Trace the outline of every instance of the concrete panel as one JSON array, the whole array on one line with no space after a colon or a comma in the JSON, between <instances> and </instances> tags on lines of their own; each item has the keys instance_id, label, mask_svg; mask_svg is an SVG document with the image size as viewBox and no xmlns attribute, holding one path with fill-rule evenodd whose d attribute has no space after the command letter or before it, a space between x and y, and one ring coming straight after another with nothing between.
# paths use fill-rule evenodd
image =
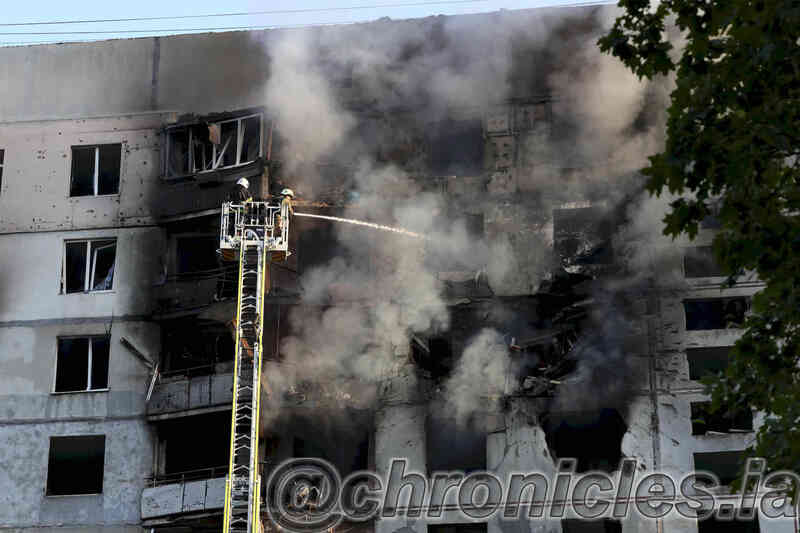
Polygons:
<instances>
[{"instance_id":1,"label":"concrete panel","mask_svg":"<svg viewBox=\"0 0 800 533\"><path fill-rule=\"evenodd\" d=\"M184 484L182 508L182 512L189 512L201 510L205 509L206 489L207 483L205 479L200 481L195 481Z\"/></svg>"},{"instance_id":2,"label":"concrete panel","mask_svg":"<svg viewBox=\"0 0 800 533\"><path fill-rule=\"evenodd\" d=\"M213 405L228 404L233 402L233 373L228 373L226 374L216 374L212 376L211 387L211 404Z\"/></svg>"},{"instance_id":3,"label":"concrete panel","mask_svg":"<svg viewBox=\"0 0 800 533\"><path fill-rule=\"evenodd\" d=\"M138 497L152 468L152 434L144 420L131 420L84 422L59 422L0 425L0 494L0 523L5 527L57 526L72 526L131 523L138 521L139 510ZM46 486L50 440L51 436L100 435L106 436L102 495L46 497Z\"/></svg>"},{"instance_id":4,"label":"concrete panel","mask_svg":"<svg viewBox=\"0 0 800 533\"><path fill-rule=\"evenodd\" d=\"M209 479L207 483L205 505L205 510L216 510L224 507L225 478L221 478Z\"/></svg>"},{"instance_id":5,"label":"concrete panel","mask_svg":"<svg viewBox=\"0 0 800 533\"><path fill-rule=\"evenodd\" d=\"M148 414L156 414L187 409L189 405L189 380L178 381L160 384L155 389L148 405Z\"/></svg>"},{"instance_id":6,"label":"concrete panel","mask_svg":"<svg viewBox=\"0 0 800 533\"><path fill-rule=\"evenodd\" d=\"M198 376L190 380L189 387L189 408L207 407L210 403L211 397L211 380L212 376Z\"/></svg>"},{"instance_id":7,"label":"concrete panel","mask_svg":"<svg viewBox=\"0 0 800 533\"><path fill-rule=\"evenodd\" d=\"M151 289L160 269L158 251L162 249L162 230L157 228L120 229L0 235L0 284L5 288L0 294L0 322L18 323L22 321L73 318L101 317L105 318L147 315L151 309ZM94 239L98 238L117 238L117 247L113 287L110 291L62 294L60 285L64 244L65 239Z\"/></svg>"},{"instance_id":8,"label":"concrete panel","mask_svg":"<svg viewBox=\"0 0 800 533\"><path fill-rule=\"evenodd\" d=\"M152 38L110 40L99 43L81 43L41 46L6 47L1 50L0 77L5 80L4 89L5 98L0 104L0 120L29 119L36 117L83 116L143 111L150 109L154 42Z\"/></svg>"},{"instance_id":9,"label":"concrete panel","mask_svg":"<svg viewBox=\"0 0 800 533\"><path fill-rule=\"evenodd\" d=\"M141 503L141 518L145 519L180 513L182 509L183 484L171 484L155 487L148 487L142 492Z\"/></svg>"}]
</instances>

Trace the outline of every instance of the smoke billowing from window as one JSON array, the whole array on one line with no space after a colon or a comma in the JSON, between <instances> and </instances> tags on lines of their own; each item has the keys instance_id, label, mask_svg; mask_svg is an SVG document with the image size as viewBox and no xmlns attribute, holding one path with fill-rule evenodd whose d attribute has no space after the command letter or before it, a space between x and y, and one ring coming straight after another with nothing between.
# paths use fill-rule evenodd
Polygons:
<instances>
[{"instance_id":1,"label":"smoke billowing from window","mask_svg":"<svg viewBox=\"0 0 800 533\"><path fill-rule=\"evenodd\" d=\"M425 265L425 247L434 247L485 279L495 295L532 294L557 267L552 248L552 211L567 202L601 203L611 211L623 202L624 224L615 237L644 233L659 226L662 211L654 211L642 193L643 179L635 173L661 145L668 83L639 81L615 59L600 53L595 41L613 22L613 8L571 8L394 22L388 21L352 26L271 32L266 44L271 61L264 102L275 115L282 142L280 180L311 200L331 187L330 168L337 169L335 181L350 205L338 215L398 225L429 236L428 242L338 225L334 230L340 252L330 261L305 271L301 280L304 306L290 316L293 334L280 346L286 364L269 369L271 390L290 389L305 381L339 386L343 396L353 403L372 404L371 387L352 384L376 384L398 364L396 346L407 346L410 335L446 330L450 326L449 301L438 273ZM455 118L480 121L506 103L524 98L531 104L531 126L519 140L508 169L485 168L477 176L457 176L454 180L484 179L486 191L455 207L424 177L431 164L430 137ZM443 387L447 402L461 418L485 409L490 394L514 392L508 381L509 360L507 331L476 330ZM622 317L581 347L576 375L586 377L582 397L621 396L627 391L625 356L619 337L626 331ZM484 212L486 234L476 238L452 210L466 212L469 203ZM631 251L624 260L635 267L644 266L649 259ZM492 188L502 180L502 191Z\"/></svg>"}]
</instances>

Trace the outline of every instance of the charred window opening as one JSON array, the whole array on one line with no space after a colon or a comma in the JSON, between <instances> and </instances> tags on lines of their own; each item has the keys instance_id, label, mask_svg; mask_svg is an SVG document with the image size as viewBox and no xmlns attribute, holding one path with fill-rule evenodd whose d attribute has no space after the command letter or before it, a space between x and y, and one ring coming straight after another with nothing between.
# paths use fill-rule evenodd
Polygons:
<instances>
[{"instance_id":1,"label":"charred window opening","mask_svg":"<svg viewBox=\"0 0 800 533\"><path fill-rule=\"evenodd\" d=\"M484 144L482 123L481 119L471 120L454 120L450 119L431 125L429 148L429 170L435 175L461 175L474 176L479 175L483 172Z\"/></svg>"},{"instance_id":2,"label":"charred window opening","mask_svg":"<svg viewBox=\"0 0 800 533\"><path fill-rule=\"evenodd\" d=\"M579 330L574 324L567 324L562 327L549 330L538 336L512 340L511 352L514 372L523 391L531 395L537 396L550 394L558 383L560 378L574 371L577 366L577 359L571 356L570 351L578 340Z\"/></svg>"},{"instance_id":3,"label":"charred window opening","mask_svg":"<svg viewBox=\"0 0 800 533\"><path fill-rule=\"evenodd\" d=\"M621 521L610 519L591 520L571 519L565 519L561 521L563 533L622 533Z\"/></svg>"},{"instance_id":4,"label":"charred window opening","mask_svg":"<svg viewBox=\"0 0 800 533\"><path fill-rule=\"evenodd\" d=\"M553 209L553 224L554 250L564 267L575 267L591 265L604 265L613 262L612 236L613 232L613 226L610 219L602 209L594 207L585 207L569 209Z\"/></svg>"},{"instance_id":5,"label":"charred window opening","mask_svg":"<svg viewBox=\"0 0 800 533\"><path fill-rule=\"evenodd\" d=\"M196 473L198 477L211 477L217 475L223 475L229 460L231 415L229 411L224 411L163 421L158 424L159 447L163 458L161 474L167 476L183 473Z\"/></svg>"},{"instance_id":6,"label":"charred window opening","mask_svg":"<svg viewBox=\"0 0 800 533\"><path fill-rule=\"evenodd\" d=\"M739 477L740 470L743 466L744 462L744 453L740 451L729 451L725 452L710 452L694 453L694 470L711 472L718 477L721 485L728 486Z\"/></svg>"},{"instance_id":7,"label":"charred window opening","mask_svg":"<svg viewBox=\"0 0 800 533\"><path fill-rule=\"evenodd\" d=\"M725 274L720 266L715 260L712 247L708 246L702 247L685 248L684 263L684 269L685 277L690 278L713 277L725 276Z\"/></svg>"},{"instance_id":8,"label":"charred window opening","mask_svg":"<svg viewBox=\"0 0 800 533\"><path fill-rule=\"evenodd\" d=\"M62 271L61 290L62 294L108 290L112 290L113 284L115 259L116 255L116 238L106 240L72 241L65 241Z\"/></svg>"},{"instance_id":9,"label":"charred window opening","mask_svg":"<svg viewBox=\"0 0 800 533\"><path fill-rule=\"evenodd\" d=\"M453 347L450 338L443 336L439 336L426 339L415 336L412 340L411 345L411 354L413 359L417 365L431 373L432 377L437 378L442 378L447 376L455 365Z\"/></svg>"},{"instance_id":10,"label":"charred window opening","mask_svg":"<svg viewBox=\"0 0 800 533\"><path fill-rule=\"evenodd\" d=\"M367 413L353 409L347 409L343 411L328 413L319 412L317 417L296 416L282 423L287 427L280 426L280 434L292 436L291 446L293 457L299 458L306 457L323 459L332 463L343 477L355 471L368 469L369 465L369 450L370 436L374 428L371 419ZM348 420L351 422L343 425L342 420ZM336 447L330 444L336 442Z\"/></svg>"},{"instance_id":11,"label":"charred window opening","mask_svg":"<svg viewBox=\"0 0 800 533\"><path fill-rule=\"evenodd\" d=\"M105 390L108 386L108 380L110 337L106 336L94 336L90 337L67 337L58 339L56 369L55 392L70 392L100 390Z\"/></svg>"},{"instance_id":12,"label":"charred window opening","mask_svg":"<svg viewBox=\"0 0 800 533\"><path fill-rule=\"evenodd\" d=\"M327 264L336 257L342 257L346 259L346 249L341 246L336 236L334 224L302 221L301 225L294 225L298 232L297 261L299 274L304 274L313 268Z\"/></svg>"},{"instance_id":13,"label":"charred window opening","mask_svg":"<svg viewBox=\"0 0 800 533\"><path fill-rule=\"evenodd\" d=\"M72 161L70 191L70 197L108 195L118 194L120 178L122 145L118 143L92 146L72 146Z\"/></svg>"},{"instance_id":14,"label":"charred window opening","mask_svg":"<svg viewBox=\"0 0 800 533\"><path fill-rule=\"evenodd\" d=\"M426 452L428 472L458 470L468 472L486 470L487 465L486 461L487 447L486 431L478 416L472 416L468 420L460 421L444 416L437 415L443 410L437 408L430 413L426 420Z\"/></svg>"},{"instance_id":15,"label":"charred window opening","mask_svg":"<svg viewBox=\"0 0 800 533\"><path fill-rule=\"evenodd\" d=\"M711 433L732 433L753 432L753 415L751 410L745 409L731 413L721 412L711 412L711 402L691 402L692 435L703 435Z\"/></svg>"},{"instance_id":16,"label":"charred window opening","mask_svg":"<svg viewBox=\"0 0 800 533\"><path fill-rule=\"evenodd\" d=\"M219 245L219 237L215 235L204 236L176 237L176 270L178 275L197 274L214 274L220 267L216 252Z\"/></svg>"},{"instance_id":17,"label":"charred window opening","mask_svg":"<svg viewBox=\"0 0 800 533\"><path fill-rule=\"evenodd\" d=\"M544 426L549 449L556 458L577 458L577 472L585 472L591 470L610 472L617 468L622 457L621 442L628 428L617 409L606 408L598 411L555 413L551 413L546 417ZM590 442L592 446L586 446Z\"/></svg>"},{"instance_id":18,"label":"charred window opening","mask_svg":"<svg viewBox=\"0 0 800 533\"><path fill-rule=\"evenodd\" d=\"M487 524L483 523L469 523L467 524L428 524L427 529L428 533L487 533Z\"/></svg>"},{"instance_id":19,"label":"charred window opening","mask_svg":"<svg viewBox=\"0 0 800 533\"><path fill-rule=\"evenodd\" d=\"M165 372L179 372L191 370L195 372L210 372L215 364L232 361L234 356L235 346L231 329L226 325L220 322L194 319L167 321L162 326L162 367Z\"/></svg>"},{"instance_id":20,"label":"charred window opening","mask_svg":"<svg viewBox=\"0 0 800 533\"><path fill-rule=\"evenodd\" d=\"M252 114L230 119L169 127L165 132L166 142L165 171L166 177L179 177L204 172L234 167L250 163L262 156L262 114Z\"/></svg>"},{"instance_id":21,"label":"charred window opening","mask_svg":"<svg viewBox=\"0 0 800 533\"><path fill-rule=\"evenodd\" d=\"M47 494L52 496L64 495L99 494L103 492L104 457L105 453L105 435L100 435L84 436L51 437L49 455L47 479Z\"/></svg>"},{"instance_id":22,"label":"charred window opening","mask_svg":"<svg viewBox=\"0 0 800 533\"><path fill-rule=\"evenodd\" d=\"M485 236L484 217L484 213L478 213L476 214L465 214L464 216L467 232L470 238L481 239Z\"/></svg>"},{"instance_id":23,"label":"charred window opening","mask_svg":"<svg viewBox=\"0 0 800 533\"><path fill-rule=\"evenodd\" d=\"M730 345L723 347L714 347L692 348L685 349L689 367L689 378L692 380L700 380L705 376L722 372L728 367L729 360Z\"/></svg>"},{"instance_id":24,"label":"charred window opening","mask_svg":"<svg viewBox=\"0 0 800 533\"><path fill-rule=\"evenodd\" d=\"M746 315L748 304L747 297L733 297L731 298L723 298L696 300L684 300L684 306L686 317L686 331L734 328L742 327Z\"/></svg>"},{"instance_id":25,"label":"charred window opening","mask_svg":"<svg viewBox=\"0 0 800 533\"><path fill-rule=\"evenodd\" d=\"M751 521L725 520L719 519L712 515L708 518L703 520L698 520L698 533L759 533L760 531L757 517Z\"/></svg>"}]
</instances>

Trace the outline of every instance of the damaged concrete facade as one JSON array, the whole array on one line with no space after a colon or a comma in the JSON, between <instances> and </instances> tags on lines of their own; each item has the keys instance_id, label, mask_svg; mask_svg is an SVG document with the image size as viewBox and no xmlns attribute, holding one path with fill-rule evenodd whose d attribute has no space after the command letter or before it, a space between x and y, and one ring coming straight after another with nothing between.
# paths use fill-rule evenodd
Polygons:
<instances>
[{"instance_id":1,"label":"damaged concrete facade","mask_svg":"<svg viewBox=\"0 0 800 533\"><path fill-rule=\"evenodd\" d=\"M303 294L308 275L337 257L340 238L325 222L294 219L290 259L270 269L271 288L265 307L265 409L261 419L264 478L282 458L316 456L332 461L343 474L366 467L386 475L390 459L403 456L416 471L487 469L501 477L516 471L553 474L558 457L578 457L579 471L604 470L616 474L620 458L635 458L639 475L652 471L683 473L703 466L728 479L735 456L750 444L761 421L756 413L729 420L704 419L701 375L725 365L725 351L741 333L736 328L760 282L747 278L728 290L706 254L714 228L704 228L694 242L666 243L620 230L612 190L625 179L607 161L566 160L546 148L554 137L569 138L570 128L553 117L569 98L549 91L546 80L553 58L540 50L559 44L561 35L527 41L523 29L554 25L586 32L597 12L593 9L501 14L372 23L374 30L400 33L410 28L436 35L445 23L505 26L514 46L509 88L499 99L486 94L472 105L456 101L445 112L422 120L426 106L414 100L365 101L357 72L328 67L335 95L358 122L352 130L355 149L369 149L373 160L402 169L417 193L439 197L442 219L455 221L475 243L501 243L514 263L497 274L496 250L474 255L484 264L455 260L423 243L407 248L434 277L451 324L418 331L366 349L382 352L381 378L370 383L270 387L269 376L290 374L283 364L298 315L338 306L375 305L359 299L366 290L335 279L321 298ZM281 164L291 156L279 111L265 105L264 86L270 75L270 46L283 32L268 31L194 35L0 49L8 80L8 95L0 104L0 149L4 153L0 189L0 359L5 370L0 389L4 415L0 423L0 526L14 530L215 531L221 527L230 422L233 346L229 329L236 273L217 259L218 209L232 183L244 176L261 198L287 185L299 189L298 210L330 215L359 213L380 223L382 214L360 211L356 157L346 153L297 165ZM424 533L428 530L507 532L613 531L634 532L707 532L726 527L677 517L579 523L570 509L559 519L469 521L447 509L436 521L405 516L346 526L382 533ZM448 412L445 386L474 333L487 327L497 332L509 352L506 386L483 391L466 421L454 422ZM70 460L100 472L101 483L70 486ZM613 383L606 396L580 397L581 379ZM789 533L798 529L792 520L759 523L760 532ZM398 274L389 263L376 260L366 268L378 280ZM586 353L611 357L614 379ZM622 251L636 249L634 268ZM738 495L722 498L738 506Z\"/></svg>"}]
</instances>

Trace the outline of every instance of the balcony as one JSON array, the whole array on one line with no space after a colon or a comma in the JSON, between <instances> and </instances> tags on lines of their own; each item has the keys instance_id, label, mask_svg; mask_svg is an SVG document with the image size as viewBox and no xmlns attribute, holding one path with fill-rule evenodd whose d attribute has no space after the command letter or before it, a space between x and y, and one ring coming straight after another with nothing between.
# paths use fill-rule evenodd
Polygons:
<instances>
[{"instance_id":1,"label":"balcony","mask_svg":"<svg viewBox=\"0 0 800 533\"><path fill-rule=\"evenodd\" d=\"M221 512L224 505L225 479L226 470L222 469L205 469L204 471L190 472L183 474L172 483L158 484L144 489L141 500L141 512L142 520L161 518L186 513L211 512ZM194 474L216 476L209 479L191 479Z\"/></svg>"},{"instance_id":2,"label":"balcony","mask_svg":"<svg viewBox=\"0 0 800 533\"><path fill-rule=\"evenodd\" d=\"M182 416L220 410L229 409L233 398L233 372L229 372L192 376L181 370L181 377L167 377L155 387L151 398L147 406L148 419L155 420L180 414ZM211 366L206 372L213 370Z\"/></svg>"}]
</instances>

